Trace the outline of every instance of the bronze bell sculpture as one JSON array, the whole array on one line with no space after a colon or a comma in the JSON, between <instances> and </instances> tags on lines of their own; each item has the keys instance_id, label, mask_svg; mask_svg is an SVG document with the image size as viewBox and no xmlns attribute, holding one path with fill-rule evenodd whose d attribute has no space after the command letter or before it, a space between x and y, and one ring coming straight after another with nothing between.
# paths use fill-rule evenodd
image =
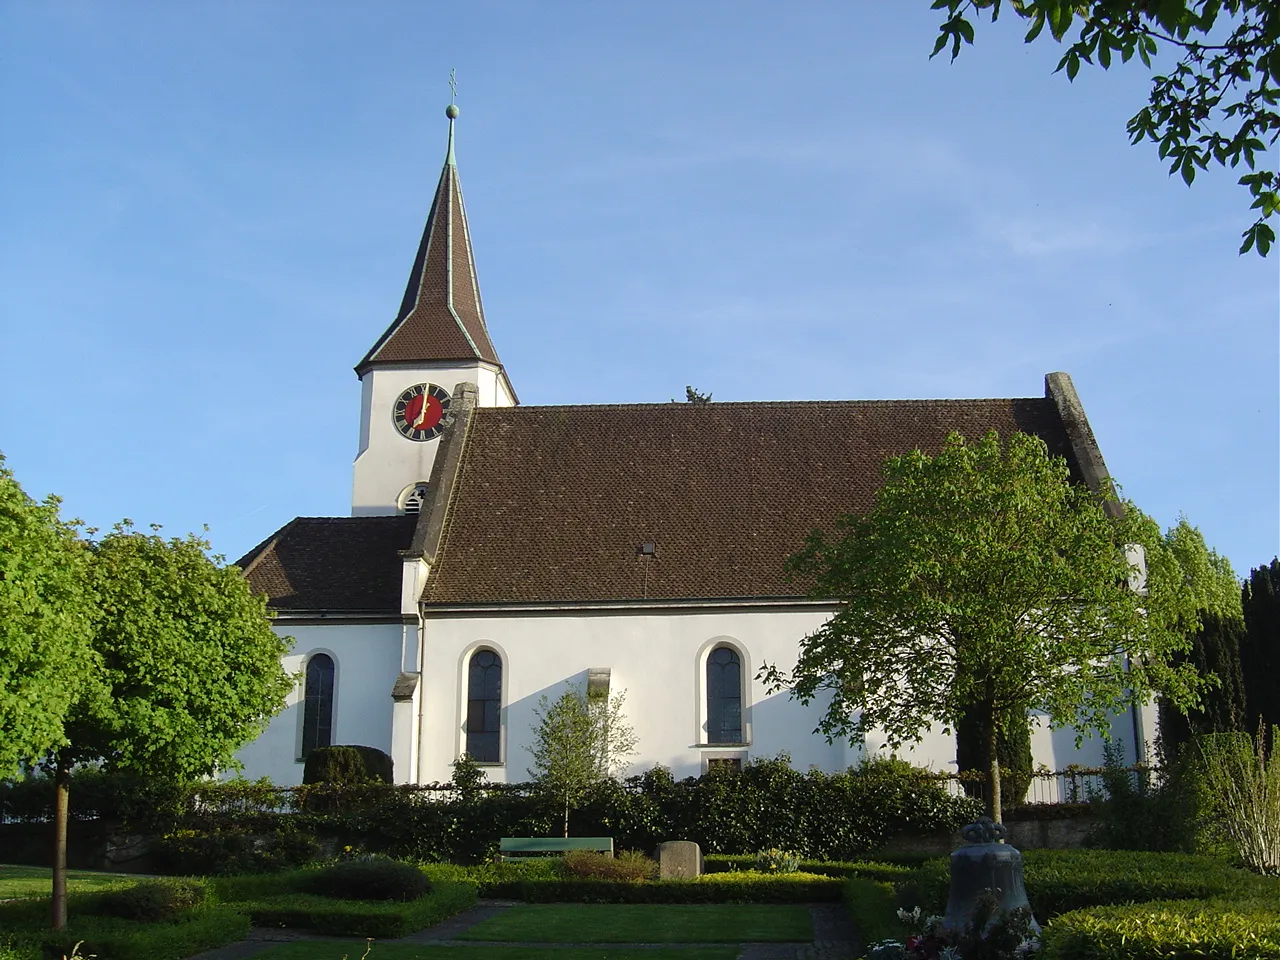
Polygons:
<instances>
[{"instance_id":1,"label":"bronze bell sculpture","mask_svg":"<svg viewBox=\"0 0 1280 960\"><path fill-rule=\"evenodd\" d=\"M942 927L949 933L958 933L964 930L972 919L978 899L986 891L991 891L998 901L1000 911L1007 912L1020 908L1030 908L1024 885L1021 854L1017 849L1003 842L1008 836L1007 828L985 816L963 828L961 834L966 842L951 853L949 896ZM1040 928L1032 916L1030 929L1038 935Z\"/></svg>"}]
</instances>

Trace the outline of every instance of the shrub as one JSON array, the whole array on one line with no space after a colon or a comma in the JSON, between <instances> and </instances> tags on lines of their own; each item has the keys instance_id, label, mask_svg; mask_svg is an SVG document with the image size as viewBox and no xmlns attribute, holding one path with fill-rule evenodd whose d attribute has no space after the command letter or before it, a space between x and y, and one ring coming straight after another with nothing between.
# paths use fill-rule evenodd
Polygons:
<instances>
[{"instance_id":1,"label":"shrub","mask_svg":"<svg viewBox=\"0 0 1280 960\"><path fill-rule=\"evenodd\" d=\"M754 869L762 873L787 874L796 872L799 868L800 863L799 858L792 853L774 848L757 853L754 862Z\"/></svg>"},{"instance_id":2,"label":"shrub","mask_svg":"<svg viewBox=\"0 0 1280 960\"><path fill-rule=\"evenodd\" d=\"M342 745L314 748L307 755L304 766L303 783L353 784L375 782L394 783L392 758L382 750L365 746Z\"/></svg>"},{"instance_id":3,"label":"shrub","mask_svg":"<svg viewBox=\"0 0 1280 960\"><path fill-rule=\"evenodd\" d=\"M615 856L610 856L597 851L581 850L566 852L562 862L562 868L566 876L576 878L589 878L629 882L651 879L657 874L657 863L638 851L624 851Z\"/></svg>"},{"instance_id":4,"label":"shrub","mask_svg":"<svg viewBox=\"0 0 1280 960\"><path fill-rule=\"evenodd\" d=\"M1200 900L1230 896L1280 896L1280 882L1253 875L1210 857L1180 854L1059 850L1031 850L1023 853L1025 887L1034 913L1041 922L1071 910L1120 903L1159 900ZM904 898L920 903L925 910L940 914L945 907L949 886L949 862L943 858L928 862L912 874Z\"/></svg>"},{"instance_id":5,"label":"shrub","mask_svg":"<svg viewBox=\"0 0 1280 960\"><path fill-rule=\"evenodd\" d=\"M181 914L203 903L206 897L206 889L203 883L188 878L140 883L135 886L98 895L90 908L92 913L145 923L170 922Z\"/></svg>"},{"instance_id":6,"label":"shrub","mask_svg":"<svg viewBox=\"0 0 1280 960\"><path fill-rule=\"evenodd\" d=\"M892 883L857 877L845 881L842 890L842 899L847 914L863 943L867 945L890 940L900 942L905 939L906 931L894 913L897 900L896 889Z\"/></svg>"},{"instance_id":7,"label":"shrub","mask_svg":"<svg viewBox=\"0 0 1280 960\"><path fill-rule=\"evenodd\" d=\"M1260 960L1280 956L1280 915L1273 900L1153 902L1102 907L1065 913L1049 922L1042 934L1044 960L1185 960Z\"/></svg>"},{"instance_id":8,"label":"shrub","mask_svg":"<svg viewBox=\"0 0 1280 960\"><path fill-rule=\"evenodd\" d=\"M821 861L801 860L797 869L811 874L842 878L856 877L880 881L895 882L905 880L915 867L906 864L875 861ZM707 873L734 871L739 872L755 868L756 858L751 856L714 854L704 857L704 868Z\"/></svg>"},{"instance_id":9,"label":"shrub","mask_svg":"<svg viewBox=\"0 0 1280 960\"><path fill-rule=\"evenodd\" d=\"M1267 755L1265 729L1260 726L1255 741L1243 733L1215 734L1197 738L1196 746L1208 786L1212 811L1249 869L1280 877L1280 758Z\"/></svg>"},{"instance_id":10,"label":"shrub","mask_svg":"<svg viewBox=\"0 0 1280 960\"><path fill-rule=\"evenodd\" d=\"M373 856L338 862L310 874L304 887L310 892L334 899L402 901L415 900L431 891L431 882L419 867L414 864Z\"/></svg>"}]
</instances>

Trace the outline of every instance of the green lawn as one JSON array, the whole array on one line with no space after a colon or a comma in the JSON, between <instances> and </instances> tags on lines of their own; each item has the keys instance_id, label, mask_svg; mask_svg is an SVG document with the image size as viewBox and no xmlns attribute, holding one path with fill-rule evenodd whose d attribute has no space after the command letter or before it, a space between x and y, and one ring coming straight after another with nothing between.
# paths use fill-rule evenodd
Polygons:
<instances>
[{"instance_id":1,"label":"green lawn","mask_svg":"<svg viewBox=\"0 0 1280 960\"><path fill-rule=\"evenodd\" d=\"M458 939L489 941L551 943L721 943L810 941L813 937L809 909L798 906L742 904L688 905L645 904L529 904L514 907L462 933Z\"/></svg>"},{"instance_id":2,"label":"green lawn","mask_svg":"<svg viewBox=\"0 0 1280 960\"><path fill-rule=\"evenodd\" d=\"M51 897L51 870L48 868L0 864L0 900ZM138 878L123 874L76 870L68 872L68 891L88 891L106 889L136 882Z\"/></svg>"},{"instance_id":3,"label":"green lawn","mask_svg":"<svg viewBox=\"0 0 1280 960\"><path fill-rule=\"evenodd\" d=\"M613 947L561 948L557 947L541 948L487 946L459 947L423 945L385 944L374 942L367 960L735 960L738 954L737 947L695 947L683 949L644 948L620 949ZM360 960L366 947L362 944L295 942L275 947L255 955L254 960L343 960Z\"/></svg>"}]
</instances>

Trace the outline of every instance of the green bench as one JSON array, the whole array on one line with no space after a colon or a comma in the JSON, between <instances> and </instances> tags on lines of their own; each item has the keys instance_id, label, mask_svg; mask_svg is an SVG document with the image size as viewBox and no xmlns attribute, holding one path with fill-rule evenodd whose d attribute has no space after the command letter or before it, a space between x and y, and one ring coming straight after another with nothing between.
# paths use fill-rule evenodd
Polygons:
<instances>
[{"instance_id":1,"label":"green bench","mask_svg":"<svg viewBox=\"0 0 1280 960\"><path fill-rule=\"evenodd\" d=\"M504 837L500 839L500 861L508 861L524 859L546 854L559 854L579 850L592 850L613 856L613 841L612 837L528 838L518 838Z\"/></svg>"}]
</instances>

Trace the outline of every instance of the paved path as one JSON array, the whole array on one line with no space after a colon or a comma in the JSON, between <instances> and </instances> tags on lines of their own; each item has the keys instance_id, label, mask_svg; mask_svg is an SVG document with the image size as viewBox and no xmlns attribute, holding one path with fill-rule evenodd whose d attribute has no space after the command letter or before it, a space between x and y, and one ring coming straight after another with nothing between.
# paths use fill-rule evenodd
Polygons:
<instances>
[{"instance_id":1,"label":"paved path","mask_svg":"<svg viewBox=\"0 0 1280 960\"><path fill-rule=\"evenodd\" d=\"M849 960L857 955L857 936L840 906L833 904L810 904L814 935L812 943L760 943L728 944L741 947L740 960ZM712 946L717 944L602 944L492 943L457 939L464 931L518 904L514 901L482 900L476 905L446 921L403 938L379 940L378 943L411 943L436 946L469 946L492 945L533 948L594 947L648 949ZM189 960L246 960L278 943L302 940L357 945L363 942L353 938L325 937L287 929L255 928L246 940L199 954ZM353 947L348 956L359 958Z\"/></svg>"}]
</instances>

